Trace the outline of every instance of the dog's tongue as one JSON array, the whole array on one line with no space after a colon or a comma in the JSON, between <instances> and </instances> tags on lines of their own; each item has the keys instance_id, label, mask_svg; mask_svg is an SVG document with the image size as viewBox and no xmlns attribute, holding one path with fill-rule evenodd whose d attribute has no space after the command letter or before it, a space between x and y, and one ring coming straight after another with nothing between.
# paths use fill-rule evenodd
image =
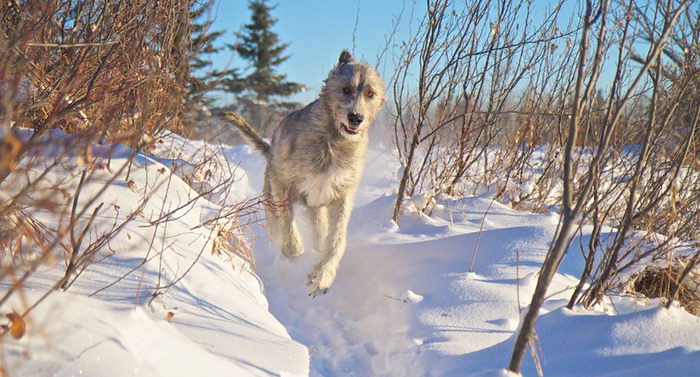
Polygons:
<instances>
[{"instance_id":1,"label":"dog's tongue","mask_svg":"<svg viewBox=\"0 0 700 377\"><path fill-rule=\"evenodd\" d=\"M353 134L357 134L359 131L359 127L351 127L347 125L343 124L342 125L343 127L348 133Z\"/></svg>"}]
</instances>

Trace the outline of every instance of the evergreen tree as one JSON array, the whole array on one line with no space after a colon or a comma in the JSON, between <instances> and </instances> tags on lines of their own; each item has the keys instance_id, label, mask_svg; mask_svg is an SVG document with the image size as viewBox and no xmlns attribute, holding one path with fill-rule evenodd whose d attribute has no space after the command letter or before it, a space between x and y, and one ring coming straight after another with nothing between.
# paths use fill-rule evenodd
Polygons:
<instances>
[{"instance_id":1,"label":"evergreen tree","mask_svg":"<svg viewBox=\"0 0 700 377\"><path fill-rule=\"evenodd\" d=\"M190 21L190 34L192 50L192 54L189 66L192 73L193 71L188 89L188 100L190 103L207 106L211 105L214 100L206 95L213 90L223 89L225 80L237 78L238 74L235 69L223 70L216 70L212 69L213 62L207 57L218 52L223 48L214 46L214 42L223 34L223 31L210 31L213 21L207 17L207 13L211 8L213 4L212 0L202 3L194 2L190 11L189 17Z\"/></svg>"},{"instance_id":2,"label":"evergreen tree","mask_svg":"<svg viewBox=\"0 0 700 377\"><path fill-rule=\"evenodd\" d=\"M276 68L290 57L283 52L290 44L281 42L277 34L271 30L278 20L271 17L271 12L276 6L269 6L265 0L251 0L247 6L252 12L250 24L246 24L241 32L236 33L239 43L227 46L249 63L248 69L253 71L243 78L233 77L225 80L226 91L238 94L238 99L244 107L252 102L256 105L269 105L287 107L292 104L281 102L272 103L275 97L287 97L304 90L303 85L294 82L286 81L286 75L276 72Z\"/></svg>"}]
</instances>

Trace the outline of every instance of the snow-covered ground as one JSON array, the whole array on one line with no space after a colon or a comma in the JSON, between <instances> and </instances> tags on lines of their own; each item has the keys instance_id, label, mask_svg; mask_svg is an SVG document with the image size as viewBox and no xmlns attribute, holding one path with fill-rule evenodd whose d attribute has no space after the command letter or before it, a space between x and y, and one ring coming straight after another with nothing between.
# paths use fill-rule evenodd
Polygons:
<instances>
[{"instance_id":1,"label":"snow-covered ground","mask_svg":"<svg viewBox=\"0 0 700 377\"><path fill-rule=\"evenodd\" d=\"M194 201L177 219L161 227L149 226L153 219L198 195L176 176L166 183L173 161L200 161L203 144L172 136L154 152L159 158L139 154L130 173L137 190L118 178L100 200L108 202L103 227L117 216L125 216L153 186L156 190L139 217L113 240L103 259L88 267L69 290L52 294L32 312L27 335L18 340L4 337L2 366L10 376L326 376L504 376L522 310L527 306L537 279L537 273L558 222L558 215L517 212L492 200L488 194L440 202L431 218L407 208L398 225L390 221L397 164L389 149L371 147L349 230L348 248L329 294L311 298L303 281L319 254L310 249L295 262L286 261L270 243L263 225L251 225L255 273L240 259L210 253L216 227L197 227L220 211L225 202L252 197L260 191L264 162L244 146L222 149L217 155L237 168L228 199L222 194ZM545 376L700 376L700 319L677 307L662 310L655 301L640 303L628 297L615 297L595 311L563 309L584 263L575 240L554 281L537 325L538 355ZM24 302L33 302L62 276L64 265L56 262L30 277L23 292L8 305L20 311ZM77 182L79 176L68 167L55 170L48 179ZM85 192L96 192L109 176L104 172L85 187ZM528 354L523 367L523 376L537 376L536 365ZM155 287L177 282L149 304ZM143 262L149 249L156 253ZM115 281L109 288L91 294Z\"/></svg>"}]
</instances>

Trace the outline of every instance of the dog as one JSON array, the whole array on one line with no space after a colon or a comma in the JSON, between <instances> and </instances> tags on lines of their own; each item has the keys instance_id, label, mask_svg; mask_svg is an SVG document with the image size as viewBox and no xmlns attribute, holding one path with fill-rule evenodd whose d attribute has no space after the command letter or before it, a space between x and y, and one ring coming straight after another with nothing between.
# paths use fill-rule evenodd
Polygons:
<instances>
[{"instance_id":1,"label":"dog","mask_svg":"<svg viewBox=\"0 0 700 377\"><path fill-rule=\"evenodd\" d=\"M294 259L303 253L303 245L294 217L293 204L298 203L306 207L312 225L316 247L321 252L321 256L306 280L310 296L315 297L320 293L325 294L335 280L337 270L346 247L347 226L350 218L354 195L362 174L368 142L369 127L385 102L385 86L379 74L365 62L355 61L348 51L344 49L338 61L325 80L318 99L302 108L286 115L275 130L269 144L239 115L231 113L224 114L238 128L246 142L263 155L267 161L263 192L266 203L266 218L272 241L287 258Z\"/></svg>"}]
</instances>

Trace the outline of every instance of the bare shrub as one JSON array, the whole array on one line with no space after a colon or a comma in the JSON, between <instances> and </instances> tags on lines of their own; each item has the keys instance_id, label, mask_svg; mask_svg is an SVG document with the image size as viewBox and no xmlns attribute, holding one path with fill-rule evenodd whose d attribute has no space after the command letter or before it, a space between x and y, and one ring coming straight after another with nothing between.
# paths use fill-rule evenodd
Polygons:
<instances>
[{"instance_id":1,"label":"bare shrub","mask_svg":"<svg viewBox=\"0 0 700 377\"><path fill-rule=\"evenodd\" d=\"M668 302L685 297L682 280L691 277L698 259L696 241L700 235L700 165L698 154L700 103L697 99L700 87L700 22L698 11L685 0L642 2L632 0L584 2L579 13L566 20L559 10L560 2L553 2L551 11L540 17L532 16L528 2L496 4L477 0L455 5L442 1L427 1L427 11L412 38L402 44L397 57L397 71L392 80L393 102L391 106L395 149L403 168L393 218L398 221L403 200L413 197L419 209L429 214L440 196L491 191L497 200L530 211L560 210L562 218L542 268L535 293L514 348L510 369L517 372L526 347L532 342L534 322L548 286L575 234L585 225L593 225L587 245L581 245L585 264L568 306L582 303L586 308L601 302L605 296L627 286L631 275L650 264L686 258L685 268L672 268L677 284L665 292Z\"/></svg>"},{"instance_id":2,"label":"bare shrub","mask_svg":"<svg viewBox=\"0 0 700 377\"><path fill-rule=\"evenodd\" d=\"M551 62L552 47L572 35L574 31L559 31L557 21L561 4L555 4L550 12L537 18L529 2L495 4L490 1L472 1L458 6L446 1L429 1L427 13L422 20L414 37L403 43L398 58L399 64L392 80L394 135L396 150L403 168L394 213L394 220L398 221L403 198L421 194L428 195L427 203L434 203L434 198L443 194L452 195L464 191L463 181L476 181L483 187L491 187L499 178L503 164L513 164L514 158L506 153L515 144L523 144L522 134L514 122L523 98L516 94L523 85L543 85L563 70L559 69L536 84L538 72L534 67ZM501 150L489 150L496 145L502 146ZM432 207L428 204L424 211L429 212Z\"/></svg>"},{"instance_id":3,"label":"bare shrub","mask_svg":"<svg viewBox=\"0 0 700 377\"><path fill-rule=\"evenodd\" d=\"M688 150L692 142L668 145L664 134L680 97L673 94L666 97L668 102L661 100L667 86L661 79L662 52L680 17L687 9L689 1L653 3L655 33L640 66L632 68L629 47L634 45L637 24L630 11L639 5L632 0L618 5L605 0L597 4L587 0L579 41L577 72L571 118L568 123L564 163L561 221L541 269L535 292L517 337L509 367L510 371L517 372L532 335L538 312L544 302L547 289L571 241L572 233L591 215L596 225L581 280L569 304L573 304L594 267L593 261L601 250L602 258L594 272L594 279L585 296L584 304L589 305L600 301L626 263L633 263L669 250L667 241L639 244L634 234L645 225L645 217L663 212L664 203L674 204L673 189L684 167ZM635 99L650 89L653 94L644 126L642 145L631 147L618 135L625 130L620 124L635 121L626 110ZM616 43L614 79L608 86L609 94L601 101L593 100L603 66L603 57L610 48L609 39ZM616 222L617 230L612 240L602 242L601 227L607 220ZM690 235L677 232L678 220L665 221L674 228L665 228L666 241ZM595 110L602 103L606 103L602 115L598 116ZM623 166L623 176L618 175L618 166ZM649 158L656 150L655 159ZM689 222L698 223L693 217Z\"/></svg>"},{"instance_id":4,"label":"bare shrub","mask_svg":"<svg viewBox=\"0 0 700 377\"><path fill-rule=\"evenodd\" d=\"M157 296L182 279L192 268L207 249L229 256L239 255L252 264L239 216L256 210L254 203L229 203L230 185L233 181L235 168L226 162L217 165L220 171L213 172L214 159L209 152L178 168L167 161L148 182L135 182L129 176L143 165L136 162L153 159L140 152L155 150L165 129L182 131L188 105L185 101L190 80L190 62L197 53L198 44L192 41L193 25L191 8L202 6L193 0L139 1L76 0L0 1L0 112L0 247L0 282L5 288L0 299L0 311L8 312L10 299L20 297L24 302L16 317L21 320L52 293L59 289L68 290L91 265L117 254L112 241L132 222L137 220L154 235L140 265L99 289L95 294L112 286L156 258L161 258L170 245L156 242L156 236L166 232L169 224L192 211L193 204L207 197L218 204L206 203L213 211L197 225L208 238L205 246L186 270L158 281L153 294ZM63 273L35 300L27 303L22 292L25 283L41 266L64 266ZM164 195L160 213L143 213L144 208L160 189L167 192L172 182L181 175L193 189L185 198L170 198ZM104 193L116 183L128 187L140 198L127 209L111 203ZM181 174L183 167L192 167L192 176ZM0 330L1 338L10 328Z\"/></svg>"},{"instance_id":5,"label":"bare shrub","mask_svg":"<svg viewBox=\"0 0 700 377\"><path fill-rule=\"evenodd\" d=\"M113 140L136 147L143 133L152 134L163 128L181 129L189 70L189 61L195 52L189 38L191 25L188 10L194 2L185 0L107 2L95 0L68 2L53 0L1 2L2 30L0 49L5 52L0 59L4 132L10 124L36 130L13 159L18 161L49 129L58 128L70 133L81 133L95 140ZM0 182L10 173L6 167L0 167Z\"/></svg>"}]
</instances>

